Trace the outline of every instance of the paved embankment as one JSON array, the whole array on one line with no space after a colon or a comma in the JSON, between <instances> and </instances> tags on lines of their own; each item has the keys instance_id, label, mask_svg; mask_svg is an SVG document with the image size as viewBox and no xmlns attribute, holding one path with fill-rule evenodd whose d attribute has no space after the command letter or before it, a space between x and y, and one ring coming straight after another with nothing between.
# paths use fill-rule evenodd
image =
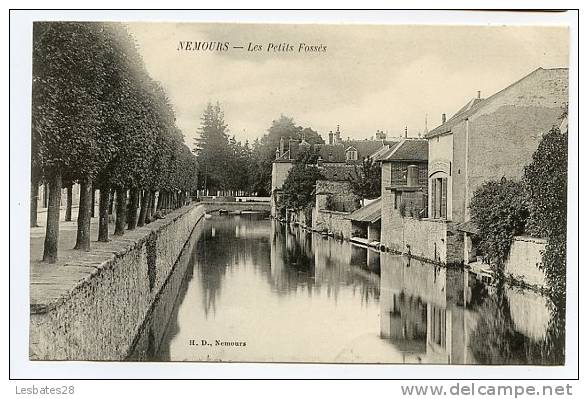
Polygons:
<instances>
[{"instance_id":1,"label":"paved embankment","mask_svg":"<svg viewBox=\"0 0 588 399\"><path fill-rule=\"evenodd\" d=\"M126 358L133 341L155 298L169 276L184 245L188 240L194 228L203 217L207 206L193 204L172 212L162 219L153 222L148 225L126 233L121 237L114 237L111 242L94 246L92 250L62 264L52 265L43 264L31 267L30 306L31 315L29 352L31 359L48 360L121 360Z\"/></svg>"}]
</instances>

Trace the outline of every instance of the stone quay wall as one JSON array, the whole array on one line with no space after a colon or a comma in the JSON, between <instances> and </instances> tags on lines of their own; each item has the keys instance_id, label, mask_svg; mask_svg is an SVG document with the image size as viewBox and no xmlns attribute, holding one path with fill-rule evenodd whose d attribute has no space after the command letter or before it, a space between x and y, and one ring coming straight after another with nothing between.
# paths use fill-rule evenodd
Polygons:
<instances>
[{"instance_id":1,"label":"stone quay wall","mask_svg":"<svg viewBox=\"0 0 588 399\"><path fill-rule=\"evenodd\" d=\"M181 252L206 212L207 206L192 204L170 213L164 219L156 220L148 225L126 233L122 238L114 238L107 249L93 250L77 259L55 268L41 276L31 276L30 336L29 353L31 360L103 360L118 361L127 359L133 346L133 342L140 331L155 300L172 272Z\"/></svg>"},{"instance_id":2,"label":"stone quay wall","mask_svg":"<svg viewBox=\"0 0 588 399\"><path fill-rule=\"evenodd\" d=\"M459 263L463 261L463 235L456 231L453 223L442 220L432 219L417 219L409 217L402 217L398 216L382 220L381 244L390 250L398 252L406 252L410 246L410 255L423 260L445 264Z\"/></svg>"},{"instance_id":3,"label":"stone quay wall","mask_svg":"<svg viewBox=\"0 0 588 399\"><path fill-rule=\"evenodd\" d=\"M324 210L317 210L315 207L314 211L313 224L313 230L321 232L323 231L327 231L348 240L351 236L352 230L351 220L348 219L350 212L344 212Z\"/></svg>"},{"instance_id":4,"label":"stone quay wall","mask_svg":"<svg viewBox=\"0 0 588 399\"><path fill-rule=\"evenodd\" d=\"M542 261L542 256L548 242L544 239L524 236L516 236L513 240L508 258L504 266L504 271L505 275L513 277L514 279L522 281L528 284L540 287L546 287L545 273L540 268Z\"/></svg>"}]
</instances>

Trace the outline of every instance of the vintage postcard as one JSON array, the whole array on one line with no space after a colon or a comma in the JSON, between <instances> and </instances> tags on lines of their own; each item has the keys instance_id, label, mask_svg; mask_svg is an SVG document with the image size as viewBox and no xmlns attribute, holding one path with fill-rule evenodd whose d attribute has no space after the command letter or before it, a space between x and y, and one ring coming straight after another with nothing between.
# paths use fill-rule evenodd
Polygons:
<instances>
[{"instance_id":1,"label":"vintage postcard","mask_svg":"<svg viewBox=\"0 0 588 399\"><path fill-rule=\"evenodd\" d=\"M570 100L570 31L566 25L451 24L269 23L79 20L36 20L32 24L30 179L30 300L28 355L30 361L196 362L565 366L571 355L566 338L567 272L578 264L567 264L568 166L568 118Z\"/></svg>"}]
</instances>

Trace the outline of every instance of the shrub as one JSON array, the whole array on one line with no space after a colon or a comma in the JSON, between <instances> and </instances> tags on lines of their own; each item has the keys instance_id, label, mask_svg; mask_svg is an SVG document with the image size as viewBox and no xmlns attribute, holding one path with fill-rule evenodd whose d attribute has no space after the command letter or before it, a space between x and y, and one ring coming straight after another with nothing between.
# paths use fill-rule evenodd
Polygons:
<instances>
[{"instance_id":1,"label":"shrub","mask_svg":"<svg viewBox=\"0 0 588 399\"><path fill-rule=\"evenodd\" d=\"M547 238L548 242L542 261L542 268L546 276L552 299L561 306L565 306L566 252L567 224L567 148L568 134L566 130L563 134L558 128L554 128L544 136L533 156L531 163L526 167L523 179L529 200L529 218L526 230L533 235Z\"/></svg>"},{"instance_id":2,"label":"shrub","mask_svg":"<svg viewBox=\"0 0 588 399\"><path fill-rule=\"evenodd\" d=\"M402 201L401 201L399 205L399 212L401 216L401 217L405 217L406 213L406 202Z\"/></svg>"},{"instance_id":3,"label":"shrub","mask_svg":"<svg viewBox=\"0 0 588 399\"><path fill-rule=\"evenodd\" d=\"M529 216L527 231L534 236L548 238L566 233L567 207L567 132L561 133L558 128L554 128L544 136L532 158L531 163L525 168L523 181L529 198Z\"/></svg>"},{"instance_id":4,"label":"shrub","mask_svg":"<svg viewBox=\"0 0 588 399\"><path fill-rule=\"evenodd\" d=\"M503 178L500 182L492 181L486 183L475 191L470 204L471 219L477 225L480 232L480 240L479 249L486 254L491 264L498 272L502 271L504 263L509 253L513 237L523 233L528 213L528 209L524 187L522 183Z\"/></svg>"}]
</instances>

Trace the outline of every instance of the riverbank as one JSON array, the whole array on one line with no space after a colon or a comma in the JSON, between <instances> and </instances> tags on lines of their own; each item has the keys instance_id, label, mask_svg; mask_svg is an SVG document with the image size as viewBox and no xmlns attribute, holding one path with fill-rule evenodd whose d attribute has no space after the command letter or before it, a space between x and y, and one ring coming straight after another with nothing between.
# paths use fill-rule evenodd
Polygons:
<instances>
[{"instance_id":1,"label":"riverbank","mask_svg":"<svg viewBox=\"0 0 588 399\"><path fill-rule=\"evenodd\" d=\"M170 213L164 218L132 231L126 231L124 236L112 237L112 241L105 243L94 242L90 252L76 252L76 257L64 257L55 265L31 263L30 306L31 317L29 350L31 359L48 360L121 360L126 357L139 328L157 295L170 273L184 245L195 227L205 214L206 206L192 204Z\"/></svg>"}]
</instances>

